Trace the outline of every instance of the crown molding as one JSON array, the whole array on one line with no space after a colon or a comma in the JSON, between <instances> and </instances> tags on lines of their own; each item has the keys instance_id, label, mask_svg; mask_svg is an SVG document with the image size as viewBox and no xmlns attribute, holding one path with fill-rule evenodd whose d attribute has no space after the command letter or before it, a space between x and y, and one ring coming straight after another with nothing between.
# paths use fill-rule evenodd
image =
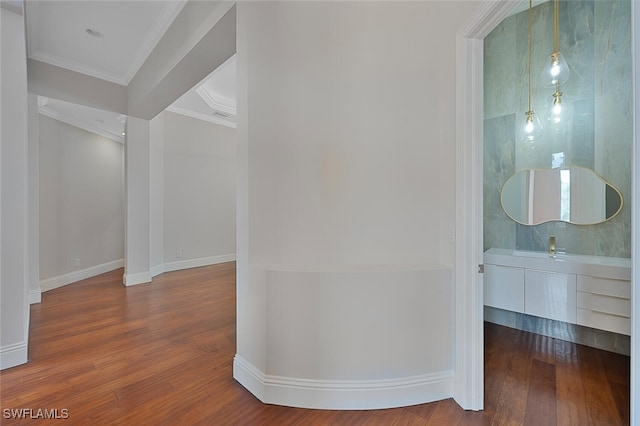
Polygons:
<instances>
[{"instance_id":1,"label":"crown molding","mask_svg":"<svg viewBox=\"0 0 640 426\"><path fill-rule=\"evenodd\" d=\"M53 65L121 85L126 86L127 83L123 77L110 73L106 73L91 67L86 66L55 55L50 55L39 50L37 43L38 38L35 30L40 27L40 15L38 6L38 2L29 1L25 3L26 11L30 24L27 28L27 54L28 58Z\"/></svg>"},{"instance_id":2,"label":"crown molding","mask_svg":"<svg viewBox=\"0 0 640 426\"><path fill-rule=\"evenodd\" d=\"M119 143L124 143L124 139L122 136L116 135L95 126L84 121L67 114L62 114L45 106L38 106L38 113L53 119L95 134Z\"/></svg>"},{"instance_id":3,"label":"crown molding","mask_svg":"<svg viewBox=\"0 0 640 426\"><path fill-rule=\"evenodd\" d=\"M29 58L73 71L77 72L124 86L127 86L127 81L123 78L114 74L103 72L91 67L88 67L70 60L53 55L52 55L36 50L29 52Z\"/></svg>"},{"instance_id":4,"label":"crown molding","mask_svg":"<svg viewBox=\"0 0 640 426\"><path fill-rule=\"evenodd\" d=\"M36 34L28 29L27 46L27 53L29 58L67 69L124 86L127 86L158 43L166 31L186 4L186 0L167 2L167 3L158 20L150 31L150 35L147 37L135 56L133 61L127 72L122 75L113 73L105 72L95 68L78 63L56 55L52 55L41 51L38 47ZM37 5L38 2L26 2L26 13L29 17L32 28L38 28L40 18Z\"/></svg>"},{"instance_id":5,"label":"crown molding","mask_svg":"<svg viewBox=\"0 0 640 426\"><path fill-rule=\"evenodd\" d=\"M218 111L235 116L237 113L237 109L229 105L232 103L230 99L223 97L219 96L215 96L207 90L204 86L201 86L196 89L196 92L205 102L211 108ZM224 101L227 100L226 104Z\"/></svg>"},{"instance_id":6,"label":"crown molding","mask_svg":"<svg viewBox=\"0 0 640 426\"><path fill-rule=\"evenodd\" d=\"M213 116L189 110L184 108L178 107L172 105L166 108L166 110L175 113L201 120L224 126L232 128L236 128L238 123Z\"/></svg>"},{"instance_id":7,"label":"crown molding","mask_svg":"<svg viewBox=\"0 0 640 426\"><path fill-rule=\"evenodd\" d=\"M125 75L126 86L128 85L155 48L167 30L186 4L188 0L179 0L170 2L166 5L160 17L156 22L154 26L150 31L150 36L147 37L144 43L135 56L134 60L129 70Z\"/></svg>"}]
</instances>

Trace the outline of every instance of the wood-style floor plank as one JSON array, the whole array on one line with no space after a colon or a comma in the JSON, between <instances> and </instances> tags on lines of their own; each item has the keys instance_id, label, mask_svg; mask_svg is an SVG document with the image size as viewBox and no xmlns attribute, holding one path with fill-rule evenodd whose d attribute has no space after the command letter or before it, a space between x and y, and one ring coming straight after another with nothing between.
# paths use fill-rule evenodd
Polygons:
<instances>
[{"instance_id":1,"label":"wood-style floor plank","mask_svg":"<svg viewBox=\"0 0 640 426\"><path fill-rule=\"evenodd\" d=\"M584 394L584 388L580 372L580 365L577 353L577 345L561 340L556 340L556 371L557 425L586 425L589 423Z\"/></svg>"},{"instance_id":2,"label":"wood-style floor plank","mask_svg":"<svg viewBox=\"0 0 640 426\"><path fill-rule=\"evenodd\" d=\"M492 324L485 324L485 410L481 412L463 411L452 399L396 409L343 411L300 409L263 404L232 378L232 362L235 351L235 263L229 263L164 274L155 278L152 284L123 287L121 269L44 293L41 304L31 306L29 363L0 372L1 408L68 409L69 417L63 424L92 425L348 425L573 425L602 424L623 425L629 423L629 357L622 356ZM2 425L31 424L35 421L1 418Z\"/></svg>"},{"instance_id":3,"label":"wood-style floor plank","mask_svg":"<svg viewBox=\"0 0 640 426\"><path fill-rule=\"evenodd\" d=\"M525 417L525 424L540 426L552 426L557 424L556 389L556 376L555 365L535 358L532 361Z\"/></svg>"}]
</instances>

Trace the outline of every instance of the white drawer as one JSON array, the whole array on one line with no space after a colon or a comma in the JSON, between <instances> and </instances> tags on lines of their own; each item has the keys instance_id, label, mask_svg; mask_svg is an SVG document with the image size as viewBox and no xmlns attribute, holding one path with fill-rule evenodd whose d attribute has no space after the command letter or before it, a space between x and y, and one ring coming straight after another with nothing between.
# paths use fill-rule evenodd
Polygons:
<instances>
[{"instance_id":1,"label":"white drawer","mask_svg":"<svg viewBox=\"0 0 640 426\"><path fill-rule=\"evenodd\" d=\"M508 267L489 264L485 264L485 268L483 281L484 287L484 305L516 312L524 313L524 270L521 268Z\"/></svg>"},{"instance_id":2,"label":"white drawer","mask_svg":"<svg viewBox=\"0 0 640 426\"><path fill-rule=\"evenodd\" d=\"M576 274L570 274L526 269L525 272L525 313L531 315L576 324Z\"/></svg>"},{"instance_id":3,"label":"white drawer","mask_svg":"<svg viewBox=\"0 0 640 426\"><path fill-rule=\"evenodd\" d=\"M627 335L630 335L631 327L631 322L629 318L583 309L578 307L577 312L577 324L590 327Z\"/></svg>"},{"instance_id":4,"label":"white drawer","mask_svg":"<svg viewBox=\"0 0 640 426\"><path fill-rule=\"evenodd\" d=\"M581 308L630 318L631 314L631 303L629 299L605 296L591 293L577 292L577 307Z\"/></svg>"},{"instance_id":5,"label":"white drawer","mask_svg":"<svg viewBox=\"0 0 640 426\"><path fill-rule=\"evenodd\" d=\"M577 289L579 292L583 292L629 299L631 298L631 283L627 280L619 280L603 278L599 278L583 275L577 275Z\"/></svg>"}]
</instances>

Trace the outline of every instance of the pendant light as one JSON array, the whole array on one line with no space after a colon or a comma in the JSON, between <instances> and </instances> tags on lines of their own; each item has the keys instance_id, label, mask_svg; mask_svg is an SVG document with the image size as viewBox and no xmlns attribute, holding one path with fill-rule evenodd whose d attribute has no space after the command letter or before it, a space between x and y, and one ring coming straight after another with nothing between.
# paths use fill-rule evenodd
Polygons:
<instances>
[{"instance_id":1,"label":"pendant light","mask_svg":"<svg viewBox=\"0 0 640 426\"><path fill-rule=\"evenodd\" d=\"M524 116L526 117L524 125L519 128L519 137L521 141L531 143L539 140L542 136L542 127L538 118L531 106L531 79L532 57L532 0L529 0L529 24L528 45L529 49L528 58L528 109Z\"/></svg>"},{"instance_id":2,"label":"pendant light","mask_svg":"<svg viewBox=\"0 0 640 426\"><path fill-rule=\"evenodd\" d=\"M556 87L556 91L552 94L552 105L545 117L546 124L545 128L555 134L561 133L568 128L566 124L570 122L572 114L572 109L570 104L563 103L562 97L563 95L558 84Z\"/></svg>"},{"instance_id":3,"label":"pendant light","mask_svg":"<svg viewBox=\"0 0 640 426\"><path fill-rule=\"evenodd\" d=\"M543 75L546 87L554 87L555 91L552 95L552 106L546 116L547 126L554 133L559 133L565 128L564 124L570 120L571 110L568 105L563 105L562 100L563 92L560 91L560 85L568 80L570 73L569 69L567 65L559 51L558 43L559 17L559 0L554 0L554 53L551 54L551 60L545 68ZM547 85L551 81L551 86Z\"/></svg>"},{"instance_id":4,"label":"pendant light","mask_svg":"<svg viewBox=\"0 0 640 426\"><path fill-rule=\"evenodd\" d=\"M559 0L554 0L554 49L549 58L542 72L542 81L545 88L552 88L566 83L570 76L570 70L565 58L560 52L559 47Z\"/></svg>"}]
</instances>

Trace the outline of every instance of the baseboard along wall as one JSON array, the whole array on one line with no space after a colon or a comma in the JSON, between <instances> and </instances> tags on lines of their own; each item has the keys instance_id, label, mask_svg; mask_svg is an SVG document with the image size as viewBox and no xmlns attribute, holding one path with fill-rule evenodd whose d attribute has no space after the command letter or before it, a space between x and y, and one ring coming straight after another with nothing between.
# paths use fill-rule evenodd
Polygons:
<instances>
[{"instance_id":1,"label":"baseboard along wall","mask_svg":"<svg viewBox=\"0 0 640 426\"><path fill-rule=\"evenodd\" d=\"M168 272L229 262L236 260L236 253L229 254L170 262L154 266L147 272L132 274L125 274L123 281L127 286L150 282L153 277L163 273ZM41 301L41 293L70 284L85 279L120 268L124 267L124 259L120 259L62 275L41 280L39 290L31 290L29 294L29 299L31 304L38 303Z\"/></svg>"}]
</instances>

